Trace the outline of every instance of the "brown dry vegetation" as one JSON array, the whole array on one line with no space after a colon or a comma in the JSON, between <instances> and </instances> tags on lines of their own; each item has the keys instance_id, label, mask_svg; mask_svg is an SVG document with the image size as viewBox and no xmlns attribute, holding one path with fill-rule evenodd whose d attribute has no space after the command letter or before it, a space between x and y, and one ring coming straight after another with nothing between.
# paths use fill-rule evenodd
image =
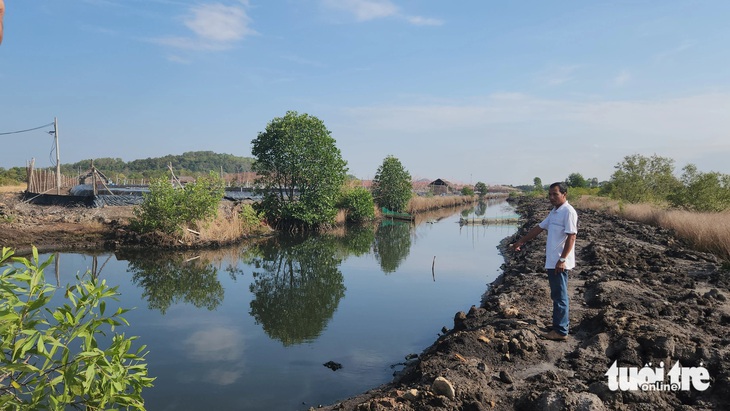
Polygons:
<instances>
[{"instance_id":1,"label":"brown dry vegetation","mask_svg":"<svg viewBox=\"0 0 730 411\"><path fill-rule=\"evenodd\" d=\"M730 211L716 213L704 212L693 212L682 210L663 208L657 205L647 204L623 204L616 200L601 197L583 196L575 204L580 207L602 211L619 216L628 220L649 224L673 230L679 238L686 240L693 248L717 255L730 262Z\"/></svg>"},{"instance_id":2,"label":"brown dry vegetation","mask_svg":"<svg viewBox=\"0 0 730 411\"><path fill-rule=\"evenodd\" d=\"M212 220L199 223L195 226L184 230L183 238L180 240L186 244L205 243L232 243L243 238L268 234L271 230L268 226L262 223L252 224L247 224L241 216L242 210L247 205L241 204L230 205L230 202L222 201L219 205L217 216Z\"/></svg>"},{"instance_id":3,"label":"brown dry vegetation","mask_svg":"<svg viewBox=\"0 0 730 411\"><path fill-rule=\"evenodd\" d=\"M27 187L25 183L21 185L16 185L0 186L0 193L10 193L21 192L25 191Z\"/></svg>"},{"instance_id":4,"label":"brown dry vegetation","mask_svg":"<svg viewBox=\"0 0 730 411\"><path fill-rule=\"evenodd\" d=\"M478 200L478 196L442 196L424 197L416 196L411 198L407 208L408 212L412 214L432 210L443 208L449 208L458 207L467 204L472 204ZM506 194L499 194L496 196L506 197ZM494 194L493 196L489 196L489 198L494 198Z\"/></svg>"}]
</instances>

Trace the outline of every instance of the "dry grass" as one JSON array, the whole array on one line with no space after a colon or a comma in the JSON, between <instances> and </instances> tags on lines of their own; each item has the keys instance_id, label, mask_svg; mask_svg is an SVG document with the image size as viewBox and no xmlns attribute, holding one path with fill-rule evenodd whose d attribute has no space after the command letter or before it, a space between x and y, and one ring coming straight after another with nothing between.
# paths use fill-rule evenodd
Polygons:
<instances>
[{"instance_id":1,"label":"dry grass","mask_svg":"<svg viewBox=\"0 0 730 411\"><path fill-rule=\"evenodd\" d=\"M411 199L407 207L408 213L413 214L436 209L461 206L465 204L472 204L479 199L475 196L445 196L423 197L417 196L412 198Z\"/></svg>"},{"instance_id":2,"label":"dry grass","mask_svg":"<svg viewBox=\"0 0 730 411\"><path fill-rule=\"evenodd\" d=\"M270 228L263 223L251 225L244 222L240 214L242 205L232 207L224 202L221 202L215 219L200 223L184 231L182 241L191 243L198 242L214 242L229 243L234 242L243 238L262 235L270 232Z\"/></svg>"},{"instance_id":3,"label":"dry grass","mask_svg":"<svg viewBox=\"0 0 730 411\"><path fill-rule=\"evenodd\" d=\"M21 184L23 185L16 185L0 186L0 193L17 192L22 192L26 190L27 189L27 185L25 184Z\"/></svg>"},{"instance_id":4,"label":"dry grass","mask_svg":"<svg viewBox=\"0 0 730 411\"><path fill-rule=\"evenodd\" d=\"M701 212L694 212L672 209L667 209L660 206L648 204L621 204L617 201L605 198L584 196L576 202L577 206L606 212L618 215L624 218L673 230L677 236L689 242L695 249L712 253L730 262L730 211L717 213Z\"/></svg>"},{"instance_id":5,"label":"dry grass","mask_svg":"<svg viewBox=\"0 0 730 411\"><path fill-rule=\"evenodd\" d=\"M335 222L334 225L337 226L344 226L346 222L347 212L345 209L339 209L339 210L335 218Z\"/></svg>"}]
</instances>

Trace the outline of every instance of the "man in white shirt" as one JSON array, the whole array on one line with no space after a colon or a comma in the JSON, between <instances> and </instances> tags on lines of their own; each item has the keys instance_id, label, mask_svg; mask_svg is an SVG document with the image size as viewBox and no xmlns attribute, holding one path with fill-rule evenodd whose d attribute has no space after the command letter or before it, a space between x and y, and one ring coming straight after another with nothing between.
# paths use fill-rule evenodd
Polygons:
<instances>
[{"instance_id":1,"label":"man in white shirt","mask_svg":"<svg viewBox=\"0 0 730 411\"><path fill-rule=\"evenodd\" d=\"M567 201L567 185L561 181L551 185L549 191L549 199L553 208L545 219L516 242L509 247L519 252L522 245L536 237L543 231L548 230L548 235L546 246L546 259L545 266L548 276L553 304L552 329L544 337L551 340L562 341L567 339L569 319L568 272L575 267L575 255L574 248L577 231L577 223L578 219L576 211Z\"/></svg>"}]
</instances>

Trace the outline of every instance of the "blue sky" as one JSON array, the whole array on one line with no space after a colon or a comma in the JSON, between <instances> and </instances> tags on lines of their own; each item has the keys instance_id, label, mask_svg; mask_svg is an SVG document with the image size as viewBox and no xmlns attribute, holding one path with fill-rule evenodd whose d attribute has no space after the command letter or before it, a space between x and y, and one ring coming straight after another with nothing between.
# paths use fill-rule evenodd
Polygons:
<instances>
[{"instance_id":1,"label":"blue sky","mask_svg":"<svg viewBox=\"0 0 730 411\"><path fill-rule=\"evenodd\" d=\"M414 178L442 178L466 183L529 184L538 176L546 183L563 179L575 171L587 178L608 179L617 164L628 154L657 155L674 158L678 174L688 162L702 170L730 173L730 29L730 1L533 1L469 0L454 2L427 0L198 0L6 0L5 33L0 50L0 133L31 128L58 120L62 163L102 157L118 157L127 161L200 150L250 156L250 143L272 119L292 110L320 117L332 133L352 175L371 179L387 154L397 157ZM39 166L51 166L49 129L1 137L0 167L22 166L33 157Z\"/></svg>"}]
</instances>

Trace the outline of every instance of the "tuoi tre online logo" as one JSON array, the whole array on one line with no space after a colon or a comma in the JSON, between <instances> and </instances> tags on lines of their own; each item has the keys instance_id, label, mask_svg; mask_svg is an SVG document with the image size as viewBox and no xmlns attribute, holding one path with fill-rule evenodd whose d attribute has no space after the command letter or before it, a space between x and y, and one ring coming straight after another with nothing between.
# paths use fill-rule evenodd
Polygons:
<instances>
[{"instance_id":1,"label":"tuoi tre online logo","mask_svg":"<svg viewBox=\"0 0 730 411\"><path fill-rule=\"evenodd\" d=\"M678 360L666 374L670 381L667 382L665 376L664 362L660 363L659 367L652 368L650 363L641 368L635 367L618 367L615 361L604 375L608 378L608 386L611 391L633 391L637 390L646 391L688 391L692 388L698 391L705 391L710 386L710 378L708 370L700 362L700 367L682 367Z\"/></svg>"}]
</instances>

